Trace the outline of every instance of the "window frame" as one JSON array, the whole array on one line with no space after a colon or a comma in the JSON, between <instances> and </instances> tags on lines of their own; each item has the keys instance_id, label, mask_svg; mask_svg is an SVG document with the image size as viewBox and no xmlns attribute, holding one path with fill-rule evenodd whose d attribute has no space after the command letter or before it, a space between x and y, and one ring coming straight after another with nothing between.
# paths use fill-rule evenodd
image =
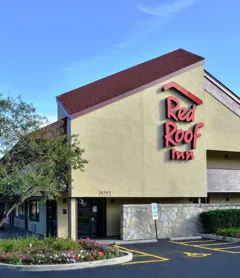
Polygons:
<instances>
[{"instance_id":1,"label":"window frame","mask_svg":"<svg viewBox=\"0 0 240 278\"><path fill-rule=\"evenodd\" d=\"M39 222L40 216L40 202L37 200L33 200L29 201L29 220L32 221ZM35 208L35 210L33 213L33 208Z\"/></svg>"},{"instance_id":2,"label":"window frame","mask_svg":"<svg viewBox=\"0 0 240 278\"><path fill-rule=\"evenodd\" d=\"M25 212L25 204L23 201L18 207L18 217L21 219L25 219L25 215L26 217Z\"/></svg>"}]
</instances>

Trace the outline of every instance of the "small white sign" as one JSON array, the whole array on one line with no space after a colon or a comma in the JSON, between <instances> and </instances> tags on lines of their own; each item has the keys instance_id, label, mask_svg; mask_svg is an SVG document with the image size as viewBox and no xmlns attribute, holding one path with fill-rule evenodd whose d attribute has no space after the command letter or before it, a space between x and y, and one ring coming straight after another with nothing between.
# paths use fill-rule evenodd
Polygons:
<instances>
[{"instance_id":1,"label":"small white sign","mask_svg":"<svg viewBox=\"0 0 240 278\"><path fill-rule=\"evenodd\" d=\"M158 220L158 207L157 203L153 203L151 204L152 210L152 216L153 220Z\"/></svg>"},{"instance_id":2,"label":"small white sign","mask_svg":"<svg viewBox=\"0 0 240 278\"><path fill-rule=\"evenodd\" d=\"M96 214L97 210L97 206L93 206L92 208L92 212L95 212Z\"/></svg>"}]
</instances>

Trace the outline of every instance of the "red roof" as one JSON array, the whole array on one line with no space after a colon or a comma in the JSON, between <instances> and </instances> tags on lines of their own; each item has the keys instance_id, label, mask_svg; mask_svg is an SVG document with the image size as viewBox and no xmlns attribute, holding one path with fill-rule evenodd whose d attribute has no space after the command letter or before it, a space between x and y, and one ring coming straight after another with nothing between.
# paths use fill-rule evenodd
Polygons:
<instances>
[{"instance_id":1,"label":"red roof","mask_svg":"<svg viewBox=\"0 0 240 278\"><path fill-rule=\"evenodd\" d=\"M69 115L79 112L91 107L109 100L137 88L147 84L160 78L162 78L177 71L201 61L205 59L182 49L177 50L169 53L119 72L81 87L58 96L57 99Z\"/></svg>"},{"instance_id":2,"label":"red roof","mask_svg":"<svg viewBox=\"0 0 240 278\"><path fill-rule=\"evenodd\" d=\"M45 126L38 131L38 134L39 138L48 138L54 136L54 133L53 133L55 129L62 129L63 133L66 134L67 132L67 119L66 117L61 120L57 121L46 126Z\"/></svg>"}]
</instances>

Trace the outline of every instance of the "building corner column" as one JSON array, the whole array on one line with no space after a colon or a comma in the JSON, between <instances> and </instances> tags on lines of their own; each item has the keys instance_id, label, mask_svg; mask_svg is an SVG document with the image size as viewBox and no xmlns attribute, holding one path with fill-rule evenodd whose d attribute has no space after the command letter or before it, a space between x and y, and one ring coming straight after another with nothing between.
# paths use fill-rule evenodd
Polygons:
<instances>
[{"instance_id":1,"label":"building corner column","mask_svg":"<svg viewBox=\"0 0 240 278\"><path fill-rule=\"evenodd\" d=\"M74 240L77 240L77 199L75 198L69 198L68 201L68 205L69 207L68 212L69 210L68 225L68 230L69 232L68 237Z\"/></svg>"}]
</instances>

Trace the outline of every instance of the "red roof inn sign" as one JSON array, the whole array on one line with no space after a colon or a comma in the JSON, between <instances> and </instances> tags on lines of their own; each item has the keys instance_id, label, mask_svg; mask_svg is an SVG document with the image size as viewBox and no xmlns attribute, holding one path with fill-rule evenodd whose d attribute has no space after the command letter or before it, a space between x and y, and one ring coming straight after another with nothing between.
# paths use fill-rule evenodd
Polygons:
<instances>
[{"instance_id":1,"label":"red roof inn sign","mask_svg":"<svg viewBox=\"0 0 240 278\"><path fill-rule=\"evenodd\" d=\"M174 82L170 82L163 87L164 92L165 91L171 88L173 88L177 90L195 103L188 110L184 107L180 107L180 102L176 97L170 96L166 99L166 116L167 120L164 126L164 143L165 147L173 146L175 147L181 143L186 144L190 144L191 149L196 149L197 145L197 140L201 135L198 130L203 127L205 123L201 122L194 125L193 129L184 131L183 129L178 128L177 122L195 122L195 117L196 105L202 105L203 101L179 85ZM170 151L170 156L171 160L194 160L194 154L192 150L183 152L181 151L177 151L174 147Z\"/></svg>"}]
</instances>

